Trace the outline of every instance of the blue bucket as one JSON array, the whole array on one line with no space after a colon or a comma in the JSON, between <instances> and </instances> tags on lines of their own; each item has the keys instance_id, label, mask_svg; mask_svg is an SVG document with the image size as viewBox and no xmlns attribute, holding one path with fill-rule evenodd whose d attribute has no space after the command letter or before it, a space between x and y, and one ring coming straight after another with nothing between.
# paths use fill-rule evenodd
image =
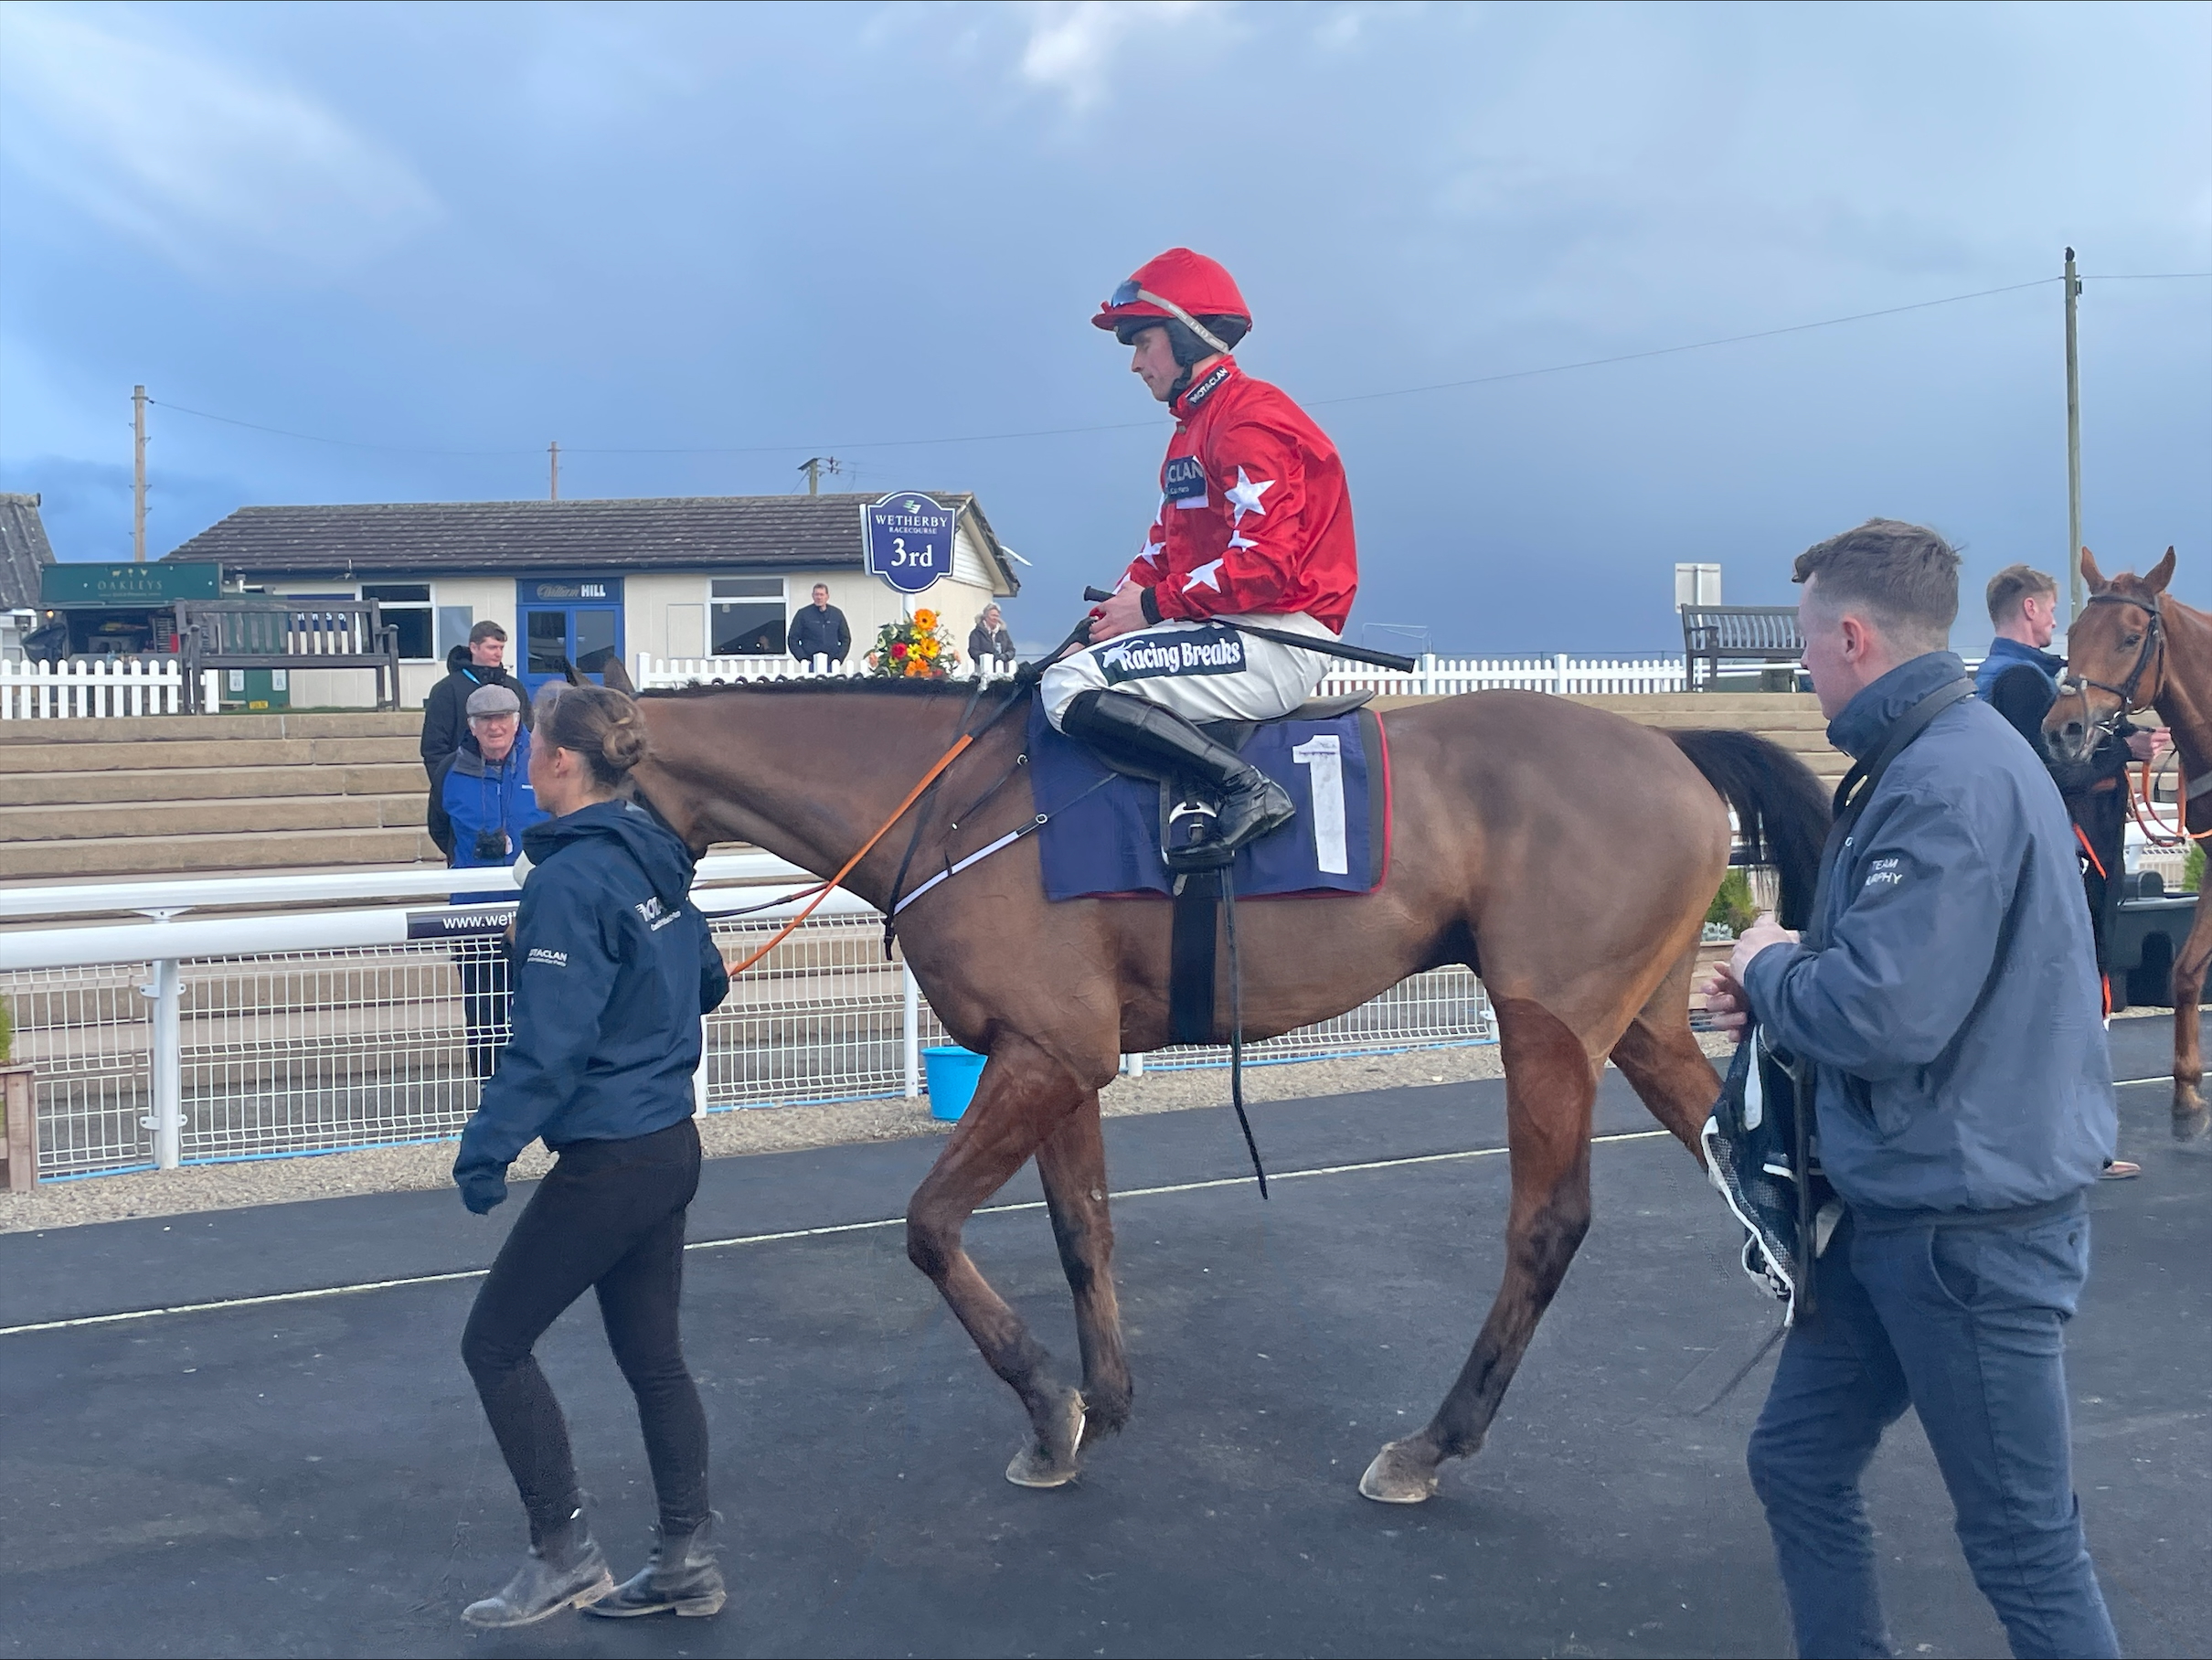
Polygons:
<instances>
[{"instance_id":1,"label":"blue bucket","mask_svg":"<svg viewBox=\"0 0 2212 1660\"><path fill-rule=\"evenodd\" d=\"M930 1046L922 1048L931 1115L939 1120L956 1121L962 1117L971 1101L987 1058L959 1046Z\"/></svg>"}]
</instances>

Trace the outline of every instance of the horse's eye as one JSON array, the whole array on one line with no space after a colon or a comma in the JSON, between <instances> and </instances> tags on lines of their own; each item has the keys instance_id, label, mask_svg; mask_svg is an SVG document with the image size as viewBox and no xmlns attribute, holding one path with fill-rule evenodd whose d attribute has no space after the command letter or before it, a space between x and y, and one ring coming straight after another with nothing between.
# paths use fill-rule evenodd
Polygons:
<instances>
[{"instance_id":1,"label":"horse's eye","mask_svg":"<svg viewBox=\"0 0 2212 1660\"><path fill-rule=\"evenodd\" d=\"M2143 637L2140 633L2130 633L2124 637L2122 643L2123 648L2137 645Z\"/></svg>"}]
</instances>

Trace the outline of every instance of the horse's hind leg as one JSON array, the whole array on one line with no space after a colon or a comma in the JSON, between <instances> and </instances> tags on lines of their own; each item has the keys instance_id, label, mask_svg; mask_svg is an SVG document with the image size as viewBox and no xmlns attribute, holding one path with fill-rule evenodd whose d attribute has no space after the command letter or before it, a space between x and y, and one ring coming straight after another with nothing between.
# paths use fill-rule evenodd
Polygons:
<instances>
[{"instance_id":1,"label":"horse's hind leg","mask_svg":"<svg viewBox=\"0 0 2212 1660\"><path fill-rule=\"evenodd\" d=\"M1038 1150L1037 1160L1061 1260L1072 1293L1082 1360L1086 1436L1112 1432L1126 1425L1133 1396L1111 1272L1112 1236L1098 1096L1092 1091Z\"/></svg>"},{"instance_id":2,"label":"horse's hind leg","mask_svg":"<svg viewBox=\"0 0 2212 1660\"><path fill-rule=\"evenodd\" d=\"M1464 1367L1430 1422L1416 1436L1386 1444L1360 1480L1360 1493L1377 1501L1412 1505L1433 1495L1440 1463L1476 1452L1538 1323L1588 1229L1590 1218L1590 1135L1597 1072L1580 1039L1551 1012L1526 999L1501 997L1494 1001L1506 1077L1512 1190L1505 1276L1494 1305Z\"/></svg>"},{"instance_id":3,"label":"horse's hind leg","mask_svg":"<svg viewBox=\"0 0 2212 1660\"><path fill-rule=\"evenodd\" d=\"M1016 1040L995 1047L972 1101L950 1142L909 1202L906 1229L909 1260L930 1276L993 1370L1016 1390L1028 1414L1035 1435L1006 1471L1016 1484L1054 1487L1074 1479L1083 1420L1082 1395L1055 1376L1050 1356L983 1276L962 1245L966 1220L1034 1155L1081 1098L1082 1085L1036 1048Z\"/></svg>"},{"instance_id":4,"label":"horse's hind leg","mask_svg":"<svg viewBox=\"0 0 2212 1660\"><path fill-rule=\"evenodd\" d=\"M1694 946L1668 974L1614 1047L1611 1057L1651 1112L1703 1162L1698 1134L1720 1090L1720 1080L1686 1021L1689 983L1695 972L1696 953Z\"/></svg>"}]
</instances>

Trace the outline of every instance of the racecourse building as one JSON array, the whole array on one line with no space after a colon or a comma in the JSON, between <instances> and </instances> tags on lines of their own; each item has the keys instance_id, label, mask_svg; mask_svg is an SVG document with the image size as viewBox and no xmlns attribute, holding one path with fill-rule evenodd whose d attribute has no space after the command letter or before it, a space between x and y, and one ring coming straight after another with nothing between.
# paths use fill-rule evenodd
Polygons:
<instances>
[{"instance_id":1,"label":"racecourse building","mask_svg":"<svg viewBox=\"0 0 2212 1660\"><path fill-rule=\"evenodd\" d=\"M415 706L444 671L446 655L483 619L507 628L512 670L532 687L558 674L563 657L592 672L613 655L635 671L639 659L785 655L787 624L822 582L851 624L856 656L866 652L878 626L921 604L940 610L959 639L984 605L1018 591L1015 564L970 493L931 493L956 515L952 572L909 600L864 570L862 520L872 496L841 495L242 507L171 552L164 561L219 564L225 590L295 600L376 600L399 632L403 701ZM295 706L360 702L341 671L294 671L289 699Z\"/></svg>"}]
</instances>

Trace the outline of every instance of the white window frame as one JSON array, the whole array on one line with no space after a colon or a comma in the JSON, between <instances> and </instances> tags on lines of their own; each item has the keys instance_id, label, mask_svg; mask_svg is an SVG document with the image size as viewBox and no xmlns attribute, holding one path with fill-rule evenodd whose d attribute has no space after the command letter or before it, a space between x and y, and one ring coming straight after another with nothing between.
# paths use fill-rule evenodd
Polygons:
<instances>
[{"instance_id":1,"label":"white window frame","mask_svg":"<svg viewBox=\"0 0 2212 1660\"><path fill-rule=\"evenodd\" d=\"M436 583L430 581L380 580L361 582L356 585L356 599L367 599L367 588L421 587L427 591L424 601L378 601L380 609L386 615L401 611L424 612L427 618L430 654L422 657L401 656L402 663L439 662L438 644Z\"/></svg>"},{"instance_id":2,"label":"white window frame","mask_svg":"<svg viewBox=\"0 0 2212 1660\"><path fill-rule=\"evenodd\" d=\"M706 624L704 644L709 655L717 654L718 631L715 620L718 604L742 602L767 602L772 599L782 605L787 646L792 610L789 577L725 573L707 577L705 590ZM737 583L775 584L773 594L765 591L755 594L716 594L717 584L726 582ZM759 654L762 655L788 655L788 650L776 654Z\"/></svg>"}]
</instances>

